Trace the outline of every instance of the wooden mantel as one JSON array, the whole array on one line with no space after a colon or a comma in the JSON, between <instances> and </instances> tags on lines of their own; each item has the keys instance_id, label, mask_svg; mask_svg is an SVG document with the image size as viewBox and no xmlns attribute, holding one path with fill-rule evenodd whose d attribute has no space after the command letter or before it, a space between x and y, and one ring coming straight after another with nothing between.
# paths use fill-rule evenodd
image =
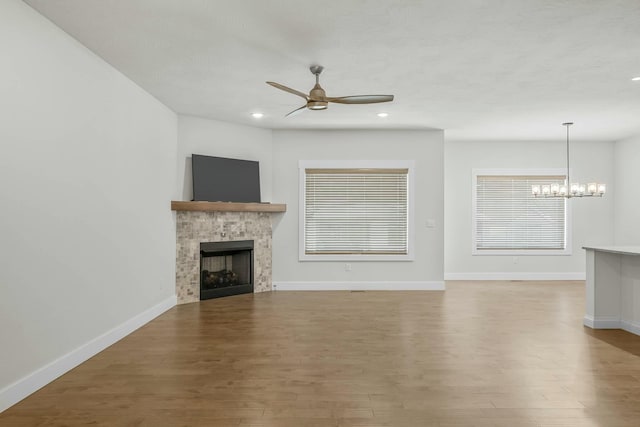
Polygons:
<instances>
[{"instance_id":1,"label":"wooden mantel","mask_svg":"<svg viewBox=\"0 0 640 427\"><path fill-rule=\"evenodd\" d=\"M171 201L171 209L175 211L197 211L220 212L269 212L273 213L282 212L286 212L286 204L262 203L244 203L222 202L190 201Z\"/></svg>"}]
</instances>

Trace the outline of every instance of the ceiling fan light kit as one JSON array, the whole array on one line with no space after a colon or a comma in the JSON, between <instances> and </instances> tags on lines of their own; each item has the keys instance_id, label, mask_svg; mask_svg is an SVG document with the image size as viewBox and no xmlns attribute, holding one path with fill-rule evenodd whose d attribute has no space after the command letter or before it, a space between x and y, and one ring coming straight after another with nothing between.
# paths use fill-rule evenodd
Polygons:
<instances>
[{"instance_id":1,"label":"ceiling fan light kit","mask_svg":"<svg viewBox=\"0 0 640 427\"><path fill-rule=\"evenodd\" d=\"M565 184L554 183L546 185L532 185L532 194L534 197L549 198L563 198L586 197L602 197L606 192L606 184L602 183L592 182L585 185L577 182L570 183L569 164L569 127L574 124L571 122L561 124L566 127L566 155L567 165L566 180Z\"/></svg>"},{"instance_id":2,"label":"ceiling fan light kit","mask_svg":"<svg viewBox=\"0 0 640 427\"><path fill-rule=\"evenodd\" d=\"M394 95L361 95L337 97L327 97L325 90L319 85L319 77L325 67L318 65L312 65L310 68L311 73L315 75L316 81L315 85L311 90L308 95L304 93L275 82L267 81L266 83L281 90L288 92L306 99L306 104L288 113L287 117L304 109L315 110L323 110L328 108L328 102L347 104L367 104L393 101Z\"/></svg>"}]
</instances>

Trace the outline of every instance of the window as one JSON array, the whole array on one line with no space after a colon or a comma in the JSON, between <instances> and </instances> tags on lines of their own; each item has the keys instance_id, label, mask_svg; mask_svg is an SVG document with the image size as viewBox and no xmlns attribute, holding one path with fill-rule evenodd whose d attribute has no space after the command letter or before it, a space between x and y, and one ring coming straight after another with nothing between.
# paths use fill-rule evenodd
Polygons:
<instances>
[{"instance_id":1,"label":"window","mask_svg":"<svg viewBox=\"0 0 640 427\"><path fill-rule=\"evenodd\" d=\"M531 192L531 186L537 184L564 183L565 175L555 169L547 172L521 170L474 170L473 207L473 255L548 255L552 254L567 255L571 253L568 236L567 213L568 206L565 198L534 198Z\"/></svg>"},{"instance_id":2,"label":"window","mask_svg":"<svg viewBox=\"0 0 640 427\"><path fill-rule=\"evenodd\" d=\"M300 162L301 191L300 228L301 234L300 260L411 260L411 240L409 236L410 201L409 193L412 162Z\"/></svg>"}]
</instances>

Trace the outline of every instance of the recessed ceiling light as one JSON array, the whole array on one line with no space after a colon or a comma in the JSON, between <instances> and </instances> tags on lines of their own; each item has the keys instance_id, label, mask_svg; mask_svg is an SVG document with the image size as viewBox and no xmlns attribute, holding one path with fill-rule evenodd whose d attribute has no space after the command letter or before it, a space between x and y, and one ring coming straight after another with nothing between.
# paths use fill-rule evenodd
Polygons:
<instances>
[{"instance_id":1,"label":"recessed ceiling light","mask_svg":"<svg viewBox=\"0 0 640 427\"><path fill-rule=\"evenodd\" d=\"M640 81L640 76L638 76L631 79L633 81Z\"/></svg>"},{"instance_id":2,"label":"recessed ceiling light","mask_svg":"<svg viewBox=\"0 0 640 427\"><path fill-rule=\"evenodd\" d=\"M379 117L384 118L388 117L389 114L385 112L381 112L376 115Z\"/></svg>"},{"instance_id":3,"label":"recessed ceiling light","mask_svg":"<svg viewBox=\"0 0 640 427\"><path fill-rule=\"evenodd\" d=\"M255 112L251 114L252 117L256 119L259 119L263 117L264 115L264 114L259 112Z\"/></svg>"}]
</instances>

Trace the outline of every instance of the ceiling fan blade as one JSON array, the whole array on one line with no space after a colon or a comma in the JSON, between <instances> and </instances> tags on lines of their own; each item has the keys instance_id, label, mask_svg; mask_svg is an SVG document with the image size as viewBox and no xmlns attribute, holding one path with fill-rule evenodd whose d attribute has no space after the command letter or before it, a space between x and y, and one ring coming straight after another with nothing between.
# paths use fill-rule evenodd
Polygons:
<instances>
[{"instance_id":1,"label":"ceiling fan blade","mask_svg":"<svg viewBox=\"0 0 640 427\"><path fill-rule=\"evenodd\" d=\"M336 103L349 104L365 104L387 102L393 101L394 97L393 95L358 95L356 96L332 97L327 97L327 101Z\"/></svg>"},{"instance_id":2,"label":"ceiling fan blade","mask_svg":"<svg viewBox=\"0 0 640 427\"><path fill-rule=\"evenodd\" d=\"M294 110L285 115L285 117L287 117L299 114L301 112L308 107L307 106L306 104Z\"/></svg>"},{"instance_id":3,"label":"ceiling fan blade","mask_svg":"<svg viewBox=\"0 0 640 427\"><path fill-rule=\"evenodd\" d=\"M280 84L275 82L267 81L266 83L272 86L282 90L299 96L303 98L308 101L309 99L308 95L296 90Z\"/></svg>"}]
</instances>

